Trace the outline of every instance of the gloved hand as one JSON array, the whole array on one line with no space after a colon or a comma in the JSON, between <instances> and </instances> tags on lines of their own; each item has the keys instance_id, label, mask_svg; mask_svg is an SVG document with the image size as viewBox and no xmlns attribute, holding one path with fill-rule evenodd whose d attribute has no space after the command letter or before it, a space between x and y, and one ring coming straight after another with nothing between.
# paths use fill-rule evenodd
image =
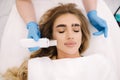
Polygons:
<instances>
[{"instance_id":1,"label":"gloved hand","mask_svg":"<svg viewBox=\"0 0 120 80\"><path fill-rule=\"evenodd\" d=\"M27 24L28 34L28 38L31 38L35 40L36 41L38 41L41 36L41 34L37 23L35 22L30 22ZM39 49L39 47L31 47L33 48L28 48L30 52L31 52L35 51Z\"/></svg>"},{"instance_id":2,"label":"gloved hand","mask_svg":"<svg viewBox=\"0 0 120 80\"><path fill-rule=\"evenodd\" d=\"M89 11L87 14L88 18L90 22L90 23L99 31L92 34L98 36L104 34L105 39L108 35L108 28L106 22L107 21L105 21L99 17L97 15L97 11L95 10L91 10L93 11Z\"/></svg>"}]
</instances>

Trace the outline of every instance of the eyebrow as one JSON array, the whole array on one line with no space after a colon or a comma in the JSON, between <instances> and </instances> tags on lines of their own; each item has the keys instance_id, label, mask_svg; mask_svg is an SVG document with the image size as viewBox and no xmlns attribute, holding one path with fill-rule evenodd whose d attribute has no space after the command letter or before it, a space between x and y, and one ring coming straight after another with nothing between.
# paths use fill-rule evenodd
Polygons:
<instances>
[{"instance_id":1,"label":"eyebrow","mask_svg":"<svg viewBox=\"0 0 120 80\"><path fill-rule=\"evenodd\" d=\"M66 25L64 24L60 24L56 26L56 28L61 27L66 27Z\"/></svg>"},{"instance_id":2,"label":"eyebrow","mask_svg":"<svg viewBox=\"0 0 120 80\"><path fill-rule=\"evenodd\" d=\"M77 23L74 23L70 26L75 27L79 27L81 25ZM61 27L66 27L66 25L64 24L60 24L56 26L56 28Z\"/></svg>"},{"instance_id":3,"label":"eyebrow","mask_svg":"<svg viewBox=\"0 0 120 80\"><path fill-rule=\"evenodd\" d=\"M72 23L72 27L79 27L81 25L77 23L74 23L73 25Z\"/></svg>"}]
</instances>

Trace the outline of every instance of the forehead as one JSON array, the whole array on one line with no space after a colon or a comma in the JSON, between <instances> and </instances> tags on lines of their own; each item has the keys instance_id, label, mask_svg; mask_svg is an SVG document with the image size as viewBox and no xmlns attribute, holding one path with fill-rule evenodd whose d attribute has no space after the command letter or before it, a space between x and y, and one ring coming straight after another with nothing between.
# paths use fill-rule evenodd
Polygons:
<instances>
[{"instance_id":1,"label":"forehead","mask_svg":"<svg viewBox=\"0 0 120 80\"><path fill-rule=\"evenodd\" d=\"M80 25L81 22L77 15L68 13L64 14L63 14L56 18L54 22L54 25L61 24L66 24L75 23L79 23Z\"/></svg>"}]
</instances>

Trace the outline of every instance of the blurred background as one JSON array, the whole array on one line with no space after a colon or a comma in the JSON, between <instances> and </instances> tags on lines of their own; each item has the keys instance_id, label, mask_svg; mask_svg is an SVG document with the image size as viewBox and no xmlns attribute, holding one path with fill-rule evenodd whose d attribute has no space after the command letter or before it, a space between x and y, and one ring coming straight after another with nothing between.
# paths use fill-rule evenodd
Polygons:
<instances>
[{"instance_id":1,"label":"blurred background","mask_svg":"<svg viewBox=\"0 0 120 80\"><path fill-rule=\"evenodd\" d=\"M0 0L0 42L1 42L1 38L4 30L4 28L7 21L9 14L11 12L12 7L15 3L16 0ZM114 14L120 5L120 0L104 0L110 9L114 16ZM119 9L117 13L120 13L120 10ZM101 5L102 6L102 5ZM1 44L1 43L0 44Z\"/></svg>"}]
</instances>

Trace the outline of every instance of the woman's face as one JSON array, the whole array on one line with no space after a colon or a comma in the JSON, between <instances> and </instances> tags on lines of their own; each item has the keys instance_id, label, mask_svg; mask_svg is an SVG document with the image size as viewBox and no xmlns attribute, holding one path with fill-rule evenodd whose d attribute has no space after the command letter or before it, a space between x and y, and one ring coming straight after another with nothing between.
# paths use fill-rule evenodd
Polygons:
<instances>
[{"instance_id":1,"label":"woman's face","mask_svg":"<svg viewBox=\"0 0 120 80\"><path fill-rule=\"evenodd\" d=\"M57 44L56 48L57 46L58 56L60 58L72 57L76 57L80 56L79 49L80 48L82 35L81 30L81 23L79 19L74 15L69 13L65 14L64 14L58 17L55 21L53 27L53 38L57 40Z\"/></svg>"}]
</instances>

